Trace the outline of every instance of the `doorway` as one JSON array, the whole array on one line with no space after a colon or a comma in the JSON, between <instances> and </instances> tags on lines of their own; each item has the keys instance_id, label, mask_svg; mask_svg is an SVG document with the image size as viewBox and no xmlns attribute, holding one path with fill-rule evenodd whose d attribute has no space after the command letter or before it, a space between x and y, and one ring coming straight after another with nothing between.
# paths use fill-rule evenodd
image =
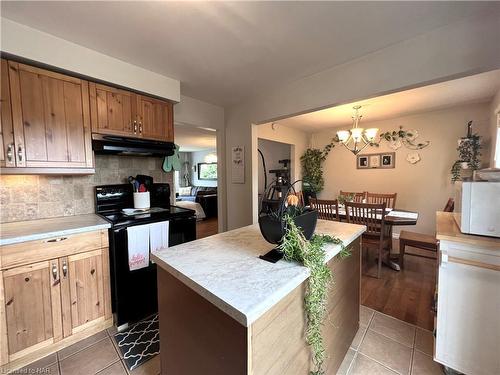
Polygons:
<instances>
[{"instance_id":1,"label":"doorway","mask_svg":"<svg viewBox=\"0 0 500 375\"><path fill-rule=\"evenodd\" d=\"M220 160L217 149L217 130L185 125L174 124L175 143L179 146L179 155L181 162L180 170L174 172L173 182L175 194L175 205L194 210L196 215L197 223L197 239L207 237L218 233L219 221L219 195L218 191L220 176Z\"/></svg>"}]
</instances>

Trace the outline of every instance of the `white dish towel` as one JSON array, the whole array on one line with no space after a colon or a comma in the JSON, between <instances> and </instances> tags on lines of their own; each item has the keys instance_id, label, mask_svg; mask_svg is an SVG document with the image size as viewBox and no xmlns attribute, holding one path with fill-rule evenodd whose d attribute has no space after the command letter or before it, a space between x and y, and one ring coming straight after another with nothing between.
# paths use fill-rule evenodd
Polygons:
<instances>
[{"instance_id":1,"label":"white dish towel","mask_svg":"<svg viewBox=\"0 0 500 375\"><path fill-rule=\"evenodd\" d=\"M156 251L168 248L169 240L169 221L163 221L159 222L150 224L149 241L150 239L150 251Z\"/></svg>"},{"instance_id":2,"label":"white dish towel","mask_svg":"<svg viewBox=\"0 0 500 375\"><path fill-rule=\"evenodd\" d=\"M127 228L128 246L128 251L129 267L130 271L140 269L149 266L150 241L150 225L149 224L145 225L132 226Z\"/></svg>"}]
</instances>

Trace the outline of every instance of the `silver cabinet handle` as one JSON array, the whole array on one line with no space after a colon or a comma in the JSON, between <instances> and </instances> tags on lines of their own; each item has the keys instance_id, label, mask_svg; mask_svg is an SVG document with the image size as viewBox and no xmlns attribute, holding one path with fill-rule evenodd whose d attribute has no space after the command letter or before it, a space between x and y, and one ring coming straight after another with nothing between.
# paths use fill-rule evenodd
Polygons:
<instances>
[{"instance_id":1,"label":"silver cabinet handle","mask_svg":"<svg viewBox=\"0 0 500 375\"><path fill-rule=\"evenodd\" d=\"M139 122L139 130L140 134L142 134L143 128L142 129L142 124L143 123Z\"/></svg>"},{"instance_id":2,"label":"silver cabinet handle","mask_svg":"<svg viewBox=\"0 0 500 375\"><path fill-rule=\"evenodd\" d=\"M54 262L52 265L52 275L54 280L57 280L58 273L58 269L56 264Z\"/></svg>"},{"instance_id":3,"label":"silver cabinet handle","mask_svg":"<svg viewBox=\"0 0 500 375\"><path fill-rule=\"evenodd\" d=\"M21 162L23 161L23 147L24 146L20 145L18 147L18 161Z\"/></svg>"},{"instance_id":4,"label":"silver cabinet handle","mask_svg":"<svg viewBox=\"0 0 500 375\"><path fill-rule=\"evenodd\" d=\"M67 262L65 261L63 261L62 270L64 278L65 277L67 276L68 266L67 267Z\"/></svg>"},{"instance_id":5,"label":"silver cabinet handle","mask_svg":"<svg viewBox=\"0 0 500 375\"><path fill-rule=\"evenodd\" d=\"M133 128L134 134L137 134L137 121L134 120L133 123Z\"/></svg>"},{"instance_id":6,"label":"silver cabinet handle","mask_svg":"<svg viewBox=\"0 0 500 375\"><path fill-rule=\"evenodd\" d=\"M8 162L12 163L13 159L13 151L14 145L15 144L11 143L7 146L7 156Z\"/></svg>"}]
</instances>

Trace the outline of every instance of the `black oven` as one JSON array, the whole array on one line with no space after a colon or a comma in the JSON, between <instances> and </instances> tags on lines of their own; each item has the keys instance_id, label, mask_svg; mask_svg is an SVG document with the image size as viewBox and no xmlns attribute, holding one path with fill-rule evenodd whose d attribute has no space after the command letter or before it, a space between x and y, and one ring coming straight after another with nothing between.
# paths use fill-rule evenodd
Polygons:
<instances>
[{"instance_id":1,"label":"black oven","mask_svg":"<svg viewBox=\"0 0 500 375\"><path fill-rule=\"evenodd\" d=\"M196 221L194 211L170 205L170 190L168 184L153 184L151 193L153 208L149 211L131 215L123 215L122 208L132 208L132 196L131 185L126 184L122 185L96 186L96 211L112 223L109 233L112 307L115 318L115 324L120 327L130 323L136 322L157 312L157 287L156 264L150 261L147 267L132 271L129 270L127 227L163 221L169 221L169 247L196 239Z\"/></svg>"}]
</instances>

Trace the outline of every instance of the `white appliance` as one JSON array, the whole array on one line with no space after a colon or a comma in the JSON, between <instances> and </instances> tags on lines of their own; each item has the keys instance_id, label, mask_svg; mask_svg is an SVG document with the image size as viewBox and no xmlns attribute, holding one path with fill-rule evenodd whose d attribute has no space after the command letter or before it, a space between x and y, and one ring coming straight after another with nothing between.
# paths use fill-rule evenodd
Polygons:
<instances>
[{"instance_id":1,"label":"white appliance","mask_svg":"<svg viewBox=\"0 0 500 375\"><path fill-rule=\"evenodd\" d=\"M455 220L462 233L500 237L500 182L474 181L469 182L456 182L455 208L454 213Z\"/></svg>"}]
</instances>

